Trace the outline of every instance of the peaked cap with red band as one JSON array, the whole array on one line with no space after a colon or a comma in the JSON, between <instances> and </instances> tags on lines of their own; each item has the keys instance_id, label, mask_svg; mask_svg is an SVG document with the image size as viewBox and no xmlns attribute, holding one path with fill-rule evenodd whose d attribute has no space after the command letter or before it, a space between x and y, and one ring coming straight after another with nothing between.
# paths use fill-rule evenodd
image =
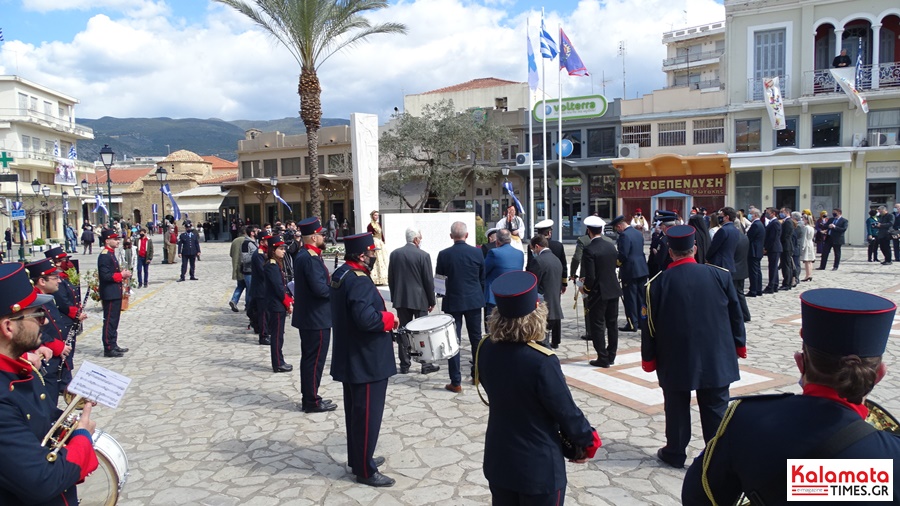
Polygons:
<instances>
[{"instance_id":1,"label":"peaked cap with red band","mask_svg":"<svg viewBox=\"0 0 900 506\"><path fill-rule=\"evenodd\" d=\"M347 254L356 255L364 253L364 252L376 249L373 237L371 233L364 233L345 237L344 240L345 250Z\"/></svg>"},{"instance_id":2,"label":"peaked cap with red band","mask_svg":"<svg viewBox=\"0 0 900 506\"><path fill-rule=\"evenodd\" d=\"M499 276L492 284L492 290L495 297L497 310L506 318L518 318L528 315L536 309L538 301L538 279L533 273L525 271L512 271Z\"/></svg>"},{"instance_id":3,"label":"peaked cap with red band","mask_svg":"<svg viewBox=\"0 0 900 506\"><path fill-rule=\"evenodd\" d=\"M808 290L801 295L802 327L802 339L807 346L837 356L856 355L860 357L877 357L884 354L893 323L897 306L894 302L879 296L863 292L845 289L829 288Z\"/></svg>"},{"instance_id":4,"label":"peaked cap with red band","mask_svg":"<svg viewBox=\"0 0 900 506\"><path fill-rule=\"evenodd\" d=\"M26 309L40 306L53 301L53 296L40 293L30 282L28 272L22 263L15 262L0 264L0 317L12 315Z\"/></svg>"},{"instance_id":5,"label":"peaked cap with red band","mask_svg":"<svg viewBox=\"0 0 900 506\"><path fill-rule=\"evenodd\" d=\"M48 250L44 252L45 257L56 260L67 258L71 256L62 249L63 248L58 246Z\"/></svg>"},{"instance_id":6,"label":"peaked cap with red band","mask_svg":"<svg viewBox=\"0 0 900 506\"><path fill-rule=\"evenodd\" d=\"M46 258L38 261L26 264L25 267L31 279L35 279L44 276L48 276L59 272L51 258Z\"/></svg>"},{"instance_id":7,"label":"peaked cap with red band","mask_svg":"<svg viewBox=\"0 0 900 506\"><path fill-rule=\"evenodd\" d=\"M302 236L308 236L322 232L322 227L319 219L315 217L311 217L298 223L297 225L299 229Z\"/></svg>"}]
</instances>

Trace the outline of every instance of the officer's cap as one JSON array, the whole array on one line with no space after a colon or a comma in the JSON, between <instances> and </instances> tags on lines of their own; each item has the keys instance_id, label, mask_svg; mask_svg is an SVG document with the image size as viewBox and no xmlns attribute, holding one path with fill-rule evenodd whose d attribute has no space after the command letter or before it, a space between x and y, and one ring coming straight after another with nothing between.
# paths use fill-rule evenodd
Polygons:
<instances>
[{"instance_id":1,"label":"officer's cap","mask_svg":"<svg viewBox=\"0 0 900 506\"><path fill-rule=\"evenodd\" d=\"M525 271L510 271L496 278L492 284L492 289L496 302L496 308L503 317L510 318L517 318L525 316L534 311L538 304L537 278L533 273Z\"/></svg>"},{"instance_id":2,"label":"officer's cap","mask_svg":"<svg viewBox=\"0 0 900 506\"><path fill-rule=\"evenodd\" d=\"M610 225L614 227L621 223L625 221L625 217L622 215L620 215L616 217L610 222Z\"/></svg>"},{"instance_id":3,"label":"officer's cap","mask_svg":"<svg viewBox=\"0 0 900 506\"><path fill-rule=\"evenodd\" d=\"M264 235L264 236L260 238L259 247L263 248L264 249L267 247L268 241L274 236L270 235Z\"/></svg>"},{"instance_id":4,"label":"officer's cap","mask_svg":"<svg viewBox=\"0 0 900 506\"><path fill-rule=\"evenodd\" d=\"M589 216L584 219L584 226L592 228L599 228L601 229L605 227L605 222L600 217L594 216Z\"/></svg>"},{"instance_id":5,"label":"officer's cap","mask_svg":"<svg viewBox=\"0 0 900 506\"><path fill-rule=\"evenodd\" d=\"M485 236L488 238L493 234L497 233L500 230L497 228L491 228L486 231Z\"/></svg>"},{"instance_id":6,"label":"officer's cap","mask_svg":"<svg viewBox=\"0 0 900 506\"><path fill-rule=\"evenodd\" d=\"M686 251L691 249L695 243L695 239L694 237L695 231L694 227L687 225L680 225L669 228L666 232L666 236L668 237L668 247L675 251Z\"/></svg>"},{"instance_id":7,"label":"officer's cap","mask_svg":"<svg viewBox=\"0 0 900 506\"><path fill-rule=\"evenodd\" d=\"M298 223L298 227L302 236L310 236L318 233L322 231L322 227L319 219L315 217L311 217L304 220Z\"/></svg>"},{"instance_id":8,"label":"officer's cap","mask_svg":"<svg viewBox=\"0 0 900 506\"><path fill-rule=\"evenodd\" d=\"M52 295L41 294L39 290L31 284L27 271L22 263L14 262L0 264L0 317L13 315L25 309L36 307L49 303L54 300Z\"/></svg>"},{"instance_id":9,"label":"officer's cap","mask_svg":"<svg viewBox=\"0 0 900 506\"><path fill-rule=\"evenodd\" d=\"M71 256L63 250L62 247L57 246L48 250L44 252L46 258L50 258L55 260L64 259Z\"/></svg>"},{"instance_id":10,"label":"officer's cap","mask_svg":"<svg viewBox=\"0 0 900 506\"><path fill-rule=\"evenodd\" d=\"M29 263L25 265L27 271L31 279L36 279L43 276L48 276L58 272L51 258L46 258L35 262Z\"/></svg>"},{"instance_id":11,"label":"officer's cap","mask_svg":"<svg viewBox=\"0 0 900 506\"><path fill-rule=\"evenodd\" d=\"M101 232L100 237L100 242L104 242L109 239L118 239L119 237L120 236L111 229L105 229Z\"/></svg>"},{"instance_id":12,"label":"officer's cap","mask_svg":"<svg viewBox=\"0 0 900 506\"><path fill-rule=\"evenodd\" d=\"M671 211L663 210L658 210L653 220L663 224L670 224L675 222L677 218L677 214Z\"/></svg>"},{"instance_id":13,"label":"officer's cap","mask_svg":"<svg viewBox=\"0 0 900 506\"><path fill-rule=\"evenodd\" d=\"M809 289L801 295L802 327L802 339L806 345L823 352L838 356L856 355L860 357L878 357L884 353L892 326L897 305L890 300L868 293L838 288Z\"/></svg>"},{"instance_id":14,"label":"officer's cap","mask_svg":"<svg viewBox=\"0 0 900 506\"><path fill-rule=\"evenodd\" d=\"M555 222L551 219L545 219L535 224L535 230L543 230L551 228Z\"/></svg>"},{"instance_id":15,"label":"officer's cap","mask_svg":"<svg viewBox=\"0 0 900 506\"><path fill-rule=\"evenodd\" d=\"M267 239L268 248L275 248L285 244L282 236L276 235L277 236L272 236Z\"/></svg>"},{"instance_id":16,"label":"officer's cap","mask_svg":"<svg viewBox=\"0 0 900 506\"><path fill-rule=\"evenodd\" d=\"M372 233L365 233L344 237L345 250L347 254L358 255L368 251L376 249Z\"/></svg>"}]
</instances>

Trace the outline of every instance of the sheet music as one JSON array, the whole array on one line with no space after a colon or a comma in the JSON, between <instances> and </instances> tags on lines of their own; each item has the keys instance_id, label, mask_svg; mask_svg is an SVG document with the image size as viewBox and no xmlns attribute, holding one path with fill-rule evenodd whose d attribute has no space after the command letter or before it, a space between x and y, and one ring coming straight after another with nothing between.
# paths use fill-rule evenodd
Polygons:
<instances>
[{"instance_id":1,"label":"sheet music","mask_svg":"<svg viewBox=\"0 0 900 506\"><path fill-rule=\"evenodd\" d=\"M131 382L130 378L100 366L88 361L84 361L67 388L70 392L79 395L113 409L117 408Z\"/></svg>"},{"instance_id":2,"label":"sheet music","mask_svg":"<svg viewBox=\"0 0 900 506\"><path fill-rule=\"evenodd\" d=\"M434 277L434 285L435 293L442 296L446 296L446 276L437 274Z\"/></svg>"}]
</instances>

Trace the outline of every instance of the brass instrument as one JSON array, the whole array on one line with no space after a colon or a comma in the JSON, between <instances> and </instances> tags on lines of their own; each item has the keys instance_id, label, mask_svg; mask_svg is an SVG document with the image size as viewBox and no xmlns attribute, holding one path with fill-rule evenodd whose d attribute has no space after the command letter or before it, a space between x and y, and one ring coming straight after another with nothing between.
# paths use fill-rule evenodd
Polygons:
<instances>
[{"instance_id":1,"label":"brass instrument","mask_svg":"<svg viewBox=\"0 0 900 506\"><path fill-rule=\"evenodd\" d=\"M868 408L869 412L866 418L866 422L870 424L879 430L895 434L900 434L900 422L892 415L876 402L866 398L864 405Z\"/></svg>"},{"instance_id":2,"label":"brass instrument","mask_svg":"<svg viewBox=\"0 0 900 506\"><path fill-rule=\"evenodd\" d=\"M64 411L51 428L42 441L41 447L49 447L53 450L45 456L49 462L55 462L58 457L58 452L64 447L76 428L81 416L80 414L75 411L83 408L85 399L80 395L75 395L68 404ZM71 395L66 391L66 399L68 400Z\"/></svg>"}]
</instances>

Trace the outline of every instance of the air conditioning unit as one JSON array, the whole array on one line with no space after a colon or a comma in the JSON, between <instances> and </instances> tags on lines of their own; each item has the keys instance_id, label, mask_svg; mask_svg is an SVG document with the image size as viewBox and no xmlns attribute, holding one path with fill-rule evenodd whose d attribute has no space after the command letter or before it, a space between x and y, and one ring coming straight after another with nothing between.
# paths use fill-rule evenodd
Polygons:
<instances>
[{"instance_id":1,"label":"air conditioning unit","mask_svg":"<svg viewBox=\"0 0 900 506\"><path fill-rule=\"evenodd\" d=\"M526 152L524 153L520 153L516 155L516 166L529 166L531 163L531 153Z\"/></svg>"},{"instance_id":2,"label":"air conditioning unit","mask_svg":"<svg viewBox=\"0 0 900 506\"><path fill-rule=\"evenodd\" d=\"M618 158L639 158L639 144L634 143L632 144L619 144L617 150Z\"/></svg>"},{"instance_id":3,"label":"air conditioning unit","mask_svg":"<svg viewBox=\"0 0 900 506\"><path fill-rule=\"evenodd\" d=\"M893 132L889 133L881 133L875 132L873 133L869 133L869 145L874 147L879 146L892 146L897 145L897 133Z\"/></svg>"}]
</instances>

